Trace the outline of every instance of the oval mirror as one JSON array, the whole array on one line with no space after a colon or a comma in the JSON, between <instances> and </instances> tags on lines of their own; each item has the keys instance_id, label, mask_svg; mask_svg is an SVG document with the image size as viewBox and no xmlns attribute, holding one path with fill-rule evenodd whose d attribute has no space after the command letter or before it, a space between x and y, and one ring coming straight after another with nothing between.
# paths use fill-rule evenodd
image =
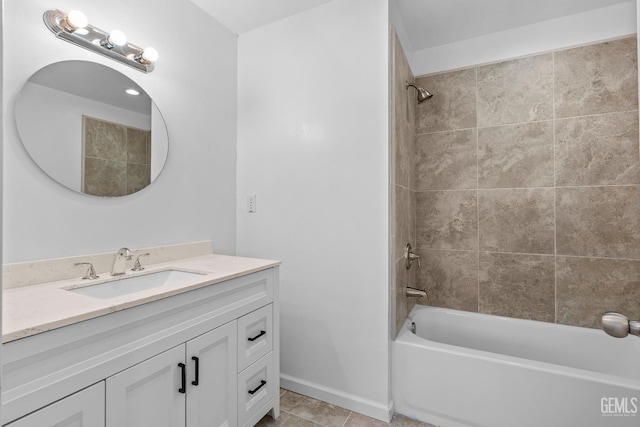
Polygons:
<instances>
[{"instance_id":1,"label":"oval mirror","mask_svg":"<svg viewBox=\"0 0 640 427\"><path fill-rule=\"evenodd\" d=\"M168 152L168 136L165 123L156 105L145 91L131 79L117 71L101 64L84 61L65 61L48 65L32 75L21 90L16 103L16 121L19 134L23 144L30 156L43 171L59 183L75 191L96 196L115 197L131 194L141 190L155 180L165 164Z\"/></svg>"}]
</instances>

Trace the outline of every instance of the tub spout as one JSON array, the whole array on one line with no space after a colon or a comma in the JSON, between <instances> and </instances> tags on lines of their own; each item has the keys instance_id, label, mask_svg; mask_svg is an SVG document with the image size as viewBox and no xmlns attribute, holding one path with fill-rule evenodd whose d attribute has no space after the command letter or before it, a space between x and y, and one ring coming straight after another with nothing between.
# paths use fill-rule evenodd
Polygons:
<instances>
[{"instance_id":1,"label":"tub spout","mask_svg":"<svg viewBox=\"0 0 640 427\"><path fill-rule=\"evenodd\" d=\"M406 296L409 297L414 297L419 298L426 297L428 296L426 292L426 291L414 288L408 287L406 287Z\"/></svg>"},{"instance_id":2,"label":"tub spout","mask_svg":"<svg viewBox=\"0 0 640 427\"><path fill-rule=\"evenodd\" d=\"M629 321L626 316L616 312L606 312L602 317L603 330L608 334L614 337L623 338L630 334L640 336L640 320L633 320Z\"/></svg>"}]
</instances>

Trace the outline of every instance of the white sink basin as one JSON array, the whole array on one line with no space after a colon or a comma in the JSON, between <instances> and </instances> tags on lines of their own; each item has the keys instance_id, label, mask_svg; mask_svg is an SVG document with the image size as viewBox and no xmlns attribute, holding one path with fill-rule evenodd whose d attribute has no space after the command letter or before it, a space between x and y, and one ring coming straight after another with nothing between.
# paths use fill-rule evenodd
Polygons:
<instances>
[{"instance_id":1,"label":"white sink basin","mask_svg":"<svg viewBox=\"0 0 640 427\"><path fill-rule=\"evenodd\" d=\"M170 269L133 276L127 276L103 282L75 288L70 288L65 290L102 299L107 299L137 292L167 285L170 285L199 276L205 275L207 273L196 273Z\"/></svg>"}]
</instances>

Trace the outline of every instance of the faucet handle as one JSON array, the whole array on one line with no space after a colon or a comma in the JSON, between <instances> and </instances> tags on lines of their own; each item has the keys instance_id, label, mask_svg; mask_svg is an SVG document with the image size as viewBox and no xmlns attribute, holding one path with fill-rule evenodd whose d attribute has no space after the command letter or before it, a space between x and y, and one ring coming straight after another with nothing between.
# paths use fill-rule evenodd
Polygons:
<instances>
[{"instance_id":1,"label":"faucet handle","mask_svg":"<svg viewBox=\"0 0 640 427\"><path fill-rule=\"evenodd\" d=\"M410 269L412 261L417 261L418 267L419 268L421 268L420 258L421 257L413 252L412 253L412 248L410 243L406 244L404 252L405 264L406 269Z\"/></svg>"},{"instance_id":2,"label":"faucet handle","mask_svg":"<svg viewBox=\"0 0 640 427\"><path fill-rule=\"evenodd\" d=\"M96 273L92 263L88 262L80 262L78 263L74 263L74 266L88 266L88 268L86 272L84 277L81 278L84 280L94 280L99 278L99 277Z\"/></svg>"},{"instance_id":3,"label":"faucet handle","mask_svg":"<svg viewBox=\"0 0 640 427\"><path fill-rule=\"evenodd\" d=\"M140 271L144 270L144 267L142 267L140 262L140 258L146 256L150 256L150 253L144 253L138 255L134 263L134 265L131 271Z\"/></svg>"}]
</instances>

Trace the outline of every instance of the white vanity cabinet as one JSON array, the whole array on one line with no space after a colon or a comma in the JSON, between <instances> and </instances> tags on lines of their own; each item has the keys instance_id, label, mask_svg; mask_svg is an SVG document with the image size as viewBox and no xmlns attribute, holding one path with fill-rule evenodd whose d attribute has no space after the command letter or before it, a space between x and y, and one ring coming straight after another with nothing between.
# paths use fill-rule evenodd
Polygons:
<instances>
[{"instance_id":1,"label":"white vanity cabinet","mask_svg":"<svg viewBox=\"0 0 640 427\"><path fill-rule=\"evenodd\" d=\"M7 425L11 427L43 427L47 426L64 427L103 427L105 424L105 395L104 382L101 382L65 398Z\"/></svg>"},{"instance_id":2,"label":"white vanity cabinet","mask_svg":"<svg viewBox=\"0 0 640 427\"><path fill-rule=\"evenodd\" d=\"M236 359L236 322L234 321L173 348L106 379L106 427L217 427L237 425L236 392L237 384Z\"/></svg>"},{"instance_id":3,"label":"white vanity cabinet","mask_svg":"<svg viewBox=\"0 0 640 427\"><path fill-rule=\"evenodd\" d=\"M270 411L276 418L279 414L279 340L278 266L265 269L70 325L6 343L3 348L2 425L14 427L82 426L99 427L171 427L252 426ZM91 412L91 423L83 418L66 424L49 415L50 411L75 417L78 399L94 388L103 394L90 404L83 400L79 407Z\"/></svg>"}]
</instances>

